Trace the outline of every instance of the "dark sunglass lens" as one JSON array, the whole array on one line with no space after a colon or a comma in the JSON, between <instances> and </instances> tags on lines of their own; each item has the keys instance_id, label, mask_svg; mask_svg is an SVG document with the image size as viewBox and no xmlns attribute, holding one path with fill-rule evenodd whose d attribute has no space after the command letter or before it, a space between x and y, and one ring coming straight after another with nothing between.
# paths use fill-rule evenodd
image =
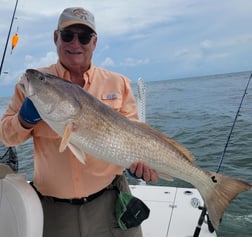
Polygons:
<instances>
[{"instance_id":1,"label":"dark sunglass lens","mask_svg":"<svg viewBox=\"0 0 252 237\"><path fill-rule=\"evenodd\" d=\"M74 36L74 32L67 30L62 30L64 31L60 31L61 35L61 39L65 42L71 42L73 40Z\"/></svg>"},{"instance_id":2,"label":"dark sunglass lens","mask_svg":"<svg viewBox=\"0 0 252 237\"><path fill-rule=\"evenodd\" d=\"M75 34L79 35L78 36L78 39L81 44L88 44L90 41L92 37L92 34L91 33L83 32L78 33L76 32L77 33L70 31L72 30L62 30L61 32L60 30L61 38L64 42L71 42L73 39Z\"/></svg>"},{"instance_id":3,"label":"dark sunglass lens","mask_svg":"<svg viewBox=\"0 0 252 237\"><path fill-rule=\"evenodd\" d=\"M88 44L90 41L92 36L90 34L84 33L79 33L78 36L78 38L81 44Z\"/></svg>"}]
</instances>

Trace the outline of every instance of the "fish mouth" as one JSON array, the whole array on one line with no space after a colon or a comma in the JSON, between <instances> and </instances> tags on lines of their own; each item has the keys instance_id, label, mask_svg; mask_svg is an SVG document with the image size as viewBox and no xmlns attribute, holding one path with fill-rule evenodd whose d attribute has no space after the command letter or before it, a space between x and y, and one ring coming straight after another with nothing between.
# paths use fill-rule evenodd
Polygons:
<instances>
[{"instance_id":1,"label":"fish mouth","mask_svg":"<svg viewBox=\"0 0 252 237\"><path fill-rule=\"evenodd\" d=\"M22 75L21 80L22 81L19 85L19 87L24 94L28 97L31 97L35 95L35 94L30 82L29 83L29 79L27 73L26 73Z\"/></svg>"}]
</instances>

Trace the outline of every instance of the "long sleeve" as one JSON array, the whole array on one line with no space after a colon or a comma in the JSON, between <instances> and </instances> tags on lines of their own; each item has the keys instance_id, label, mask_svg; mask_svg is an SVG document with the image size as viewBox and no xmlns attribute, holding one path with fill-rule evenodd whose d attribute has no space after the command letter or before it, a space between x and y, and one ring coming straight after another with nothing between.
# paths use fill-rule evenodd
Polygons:
<instances>
[{"instance_id":1,"label":"long sleeve","mask_svg":"<svg viewBox=\"0 0 252 237\"><path fill-rule=\"evenodd\" d=\"M15 87L14 95L12 97L6 111L3 115L1 119L0 126L0 140L7 146L15 146L20 144L27 140L27 139L31 137L31 135L32 129L26 129L22 127L18 119L18 117L19 111L25 97L25 95L20 91L18 84L22 82L20 81Z\"/></svg>"}]
</instances>

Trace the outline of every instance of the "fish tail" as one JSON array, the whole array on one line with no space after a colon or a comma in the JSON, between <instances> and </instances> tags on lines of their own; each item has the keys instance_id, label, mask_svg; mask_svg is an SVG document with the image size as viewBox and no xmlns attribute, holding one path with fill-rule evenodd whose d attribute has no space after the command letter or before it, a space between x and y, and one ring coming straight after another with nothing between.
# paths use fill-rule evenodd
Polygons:
<instances>
[{"instance_id":1,"label":"fish tail","mask_svg":"<svg viewBox=\"0 0 252 237\"><path fill-rule=\"evenodd\" d=\"M201 193L207 209L209 217L214 228L217 230L224 212L229 203L240 193L246 191L252 190L252 185L244 181L237 179L225 176L215 173L209 173L207 172L209 176L211 184L209 188L205 188L203 193Z\"/></svg>"}]
</instances>

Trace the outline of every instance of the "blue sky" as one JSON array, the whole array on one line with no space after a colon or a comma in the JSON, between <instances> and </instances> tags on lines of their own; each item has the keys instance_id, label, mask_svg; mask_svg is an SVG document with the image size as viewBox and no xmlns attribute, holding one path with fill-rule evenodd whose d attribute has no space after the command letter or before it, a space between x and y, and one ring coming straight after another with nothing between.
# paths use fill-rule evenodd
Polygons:
<instances>
[{"instance_id":1,"label":"blue sky","mask_svg":"<svg viewBox=\"0 0 252 237\"><path fill-rule=\"evenodd\" d=\"M90 10L95 16L98 35L98 44L94 54L93 63L98 66L122 73L128 77L134 82L140 77L147 81L161 80L208 75L252 70L252 31L251 27L252 17L252 0L157 0L153 1L147 0L127 0L123 1L113 0L94 0L90 1L80 0L43 1L25 0L19 0L11 35L18 32L20 38L18 44L10 55L11 45L9 44L0 79L0 97L11 95L15 84L25 69L46 66L57 61L57 56L53 40L53 32L57 25L58 16L65 7L81 6ZM9 27L16 0L0 0L0 54L2 56Z\"/></svg>"}]
</instances>

